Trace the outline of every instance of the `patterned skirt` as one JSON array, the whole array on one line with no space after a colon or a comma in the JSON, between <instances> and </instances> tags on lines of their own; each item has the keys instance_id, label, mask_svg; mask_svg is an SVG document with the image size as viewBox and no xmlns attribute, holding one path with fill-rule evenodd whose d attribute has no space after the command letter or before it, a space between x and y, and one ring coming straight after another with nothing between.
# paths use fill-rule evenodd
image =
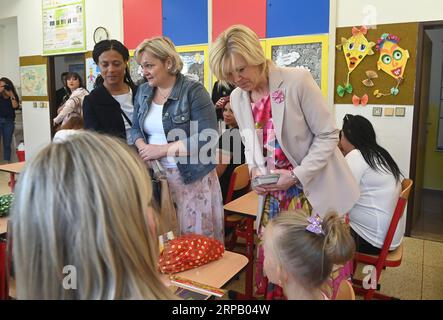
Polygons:
<instances>
[{"instance_id":1,"label":"patterned skirt","mask_svg":"<svg viewBox=\"0 0 443 320\"><path fill-rule=\"evenodd\" d=\"M172 199L176 206L177 215L180 232L181 234L194 233L203 235L214 238L224 243L224 215L222 194L218 178L215 169L199 180L187 185L182 180L179 170L176 168L167 168L166 173Z\"/></svg>"},{"instance_id":2,"label":"patterned skirt","mask_svg":"<svg viewBox=\"0 0 443 320\"><path fill-rule=\"evenodd\" d=\"M277 192L266 195L264 208L258 234L257 256L256 263L256 279L257 295L265 295L265 299L270 300L276 300L285 299L282 288L275 284L269 283L267 278L263 272L264 256L263 241L263 237L266 226L270 220L277 216L280 212L301 209L311 216L312 208L308 200L305 196L302 189L294 185L285 192Z\"/></svg>"}]
</instances>

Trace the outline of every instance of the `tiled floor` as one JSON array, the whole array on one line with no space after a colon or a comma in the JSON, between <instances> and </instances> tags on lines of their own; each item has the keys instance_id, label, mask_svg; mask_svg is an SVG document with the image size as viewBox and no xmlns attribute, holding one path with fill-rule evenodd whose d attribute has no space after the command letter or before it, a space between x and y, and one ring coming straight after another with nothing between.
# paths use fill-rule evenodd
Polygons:
<instances>
[{"instance_id":1,"label":"tiled floor","mask_svg":"<svg viewBox=\"0 0 443 320\"><path fill-rule=\"evenodd\" d=\"M414 238L405 237L404 242L404 255L402 263L399 267L384 270L380 281L382 293L402 299L412 299L416 300L425 299L436 299L443 300L443 242L436 242ZM240 292L244 292L244 286L245 272L243 271L238 278L230 281L225 288L229 290L236 290ZM9 174L0 172L0 195L11 192L8 186Z\"/></svg>"}]
</instances>

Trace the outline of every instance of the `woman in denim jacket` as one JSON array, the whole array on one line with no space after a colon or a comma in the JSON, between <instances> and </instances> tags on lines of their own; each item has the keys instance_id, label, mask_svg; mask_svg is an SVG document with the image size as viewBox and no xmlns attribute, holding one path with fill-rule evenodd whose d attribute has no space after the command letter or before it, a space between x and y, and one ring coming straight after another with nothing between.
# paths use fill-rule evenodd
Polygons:
<instances>
[{"instance_id":1,"label":"woman in denim jacket","mask_svg":"<svg viewBox=\"0 0 443 320\"><path fill-rule=\"evenodd\" d=\"M166 172L172 198L176 206L180 232L201 234L215 238L223 242L223 228L224 218L221 190L215 169L215 155L214 151L218 141L216 114L210 96L200 83L189 79L180 73L183 64L170 39L166 37L157 37L143 41L138 47L134 56L143 69L144 76L147 81L139 87L134 106L132 136L141 157L147 163L152 160L159 160Z\"/></svg>"}]
</instances>

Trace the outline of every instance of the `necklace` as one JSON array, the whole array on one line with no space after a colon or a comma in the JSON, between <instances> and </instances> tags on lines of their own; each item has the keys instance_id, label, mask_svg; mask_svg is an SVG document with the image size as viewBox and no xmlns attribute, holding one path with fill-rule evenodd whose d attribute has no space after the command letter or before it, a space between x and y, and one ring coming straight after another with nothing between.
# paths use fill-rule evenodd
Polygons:
<instances>
[{"instance_id":1,"label":"necklace","mask_svg":"<svg viewBox=\"0 0 443 320\"><path fill-rule=\"evenodd\" d=\"M167 100L172 90L172 87L166 95L165 95L161 93L159 87L157 90L161 97L162 97L166 100Z\"/></svg>"}]
</instances>

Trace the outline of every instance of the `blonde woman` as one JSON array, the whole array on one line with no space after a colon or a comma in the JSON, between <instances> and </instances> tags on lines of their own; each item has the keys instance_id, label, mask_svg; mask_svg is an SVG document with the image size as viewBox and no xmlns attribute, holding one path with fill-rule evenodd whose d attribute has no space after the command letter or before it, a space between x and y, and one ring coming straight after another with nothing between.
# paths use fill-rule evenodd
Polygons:
<instances>
[{"instance_id":1,"label":"blonde woman","mask_svg":"<svg viewBox=\"0 0 443 320\"><path fill-rule=\"evenodd\" d=\"M151 184L144 164L118 139L90 132L83 132L67 138L64 142L54 143L46 147L27 163L16 189L12 215L13 257L16 277L17 299L174 299L172 293L165 287L160 279L157 267L158 249L154 217L149 207L151 196Z\"/></svg>"},{"instance_id":2,"label":"blonde woman","mask_svg":"<svg viewBox=\"0 0 443 320\"><path fill-rule=\"evenodd\" d=\"M137 61L141 66L147 82L139 87L134 105L132 136L141 157L144 161L159 160L165 169L172 199L176 205L180 234L195 233L213 237L223 242L224 238L224 221L223 202L219 183L215 168L215 148L218 142L218 128L214 106L208 93L200 83L184 76L181 72L183 64L170 39L166 37L156 37L142 42L136 50L135 56Z\"/></svg>"},{"instance_id":3,"label":"blonde woman","mask_svg":"<svg viewBox=\"0 0 443 320\"><path fill-rule=\"evenodd\" d=\"M334 264L342 264L352 259L355 249L355 244L347 225L334 213L328 213L323 220L318 216L309 217L305 212L299 211L282 213L268 224L265 232L264 241L265 256L264 269L270 281L282 287L286 296L290 300L329 300L329 294L323 291L331 274Z\"/></svg>"},{"instance_id":4,"label":"blonde woman","mask_svg":"<svg viewBox=\"0 0 443 320\"><path fill-rule=\"evenodd\" d=\"M276 67L271 61L266 59L257 35L250 29L241 25L235 25L222 32L210 49L210 66L218 80L234 84L237 88L231 93L230 100L245 146L245 155L251 174L252 179L259 175L274 173L279 174L278 183L252 187L260 196L260 209L257 213L257 228L260 238L267 223L282 211L302 208L308 213L317 213L323 216L331 209L342 215L348 212L358 199L359 193L358 185L337 146L339 132L325 102L320 90L309 71L302 69ZM267 287L267 282L262 272L263 260L263 248L259 243L257 259L257 294L266 294L271 298L281 298L281 288Z\"/></svg>"}]
</instances>

